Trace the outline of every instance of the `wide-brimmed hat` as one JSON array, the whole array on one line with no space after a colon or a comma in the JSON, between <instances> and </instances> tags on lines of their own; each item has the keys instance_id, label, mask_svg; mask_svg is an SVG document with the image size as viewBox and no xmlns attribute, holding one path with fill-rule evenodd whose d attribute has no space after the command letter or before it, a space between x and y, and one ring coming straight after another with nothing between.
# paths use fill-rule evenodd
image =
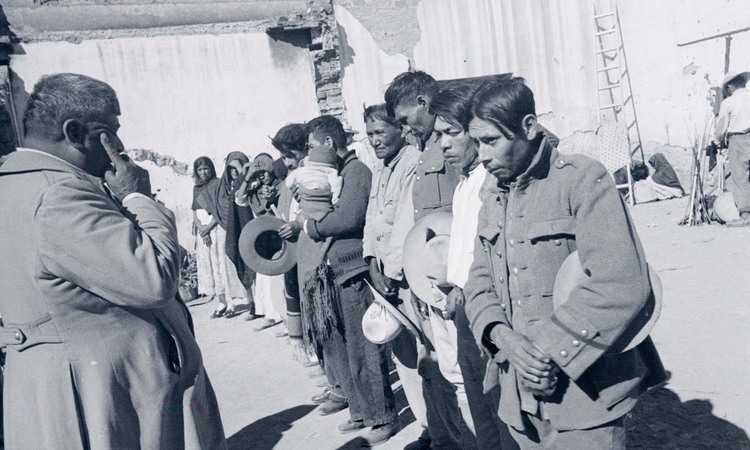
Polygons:
<instances>
[{"instance_id":1,"label":"wide-brimmed hat","mask_svg":"<svg viewBox=\"0 0 750 450\"><path fill-rule=\"evenodd\" d=\"M729 83L733 80L739 77L743 77L747 82L750 78L750 72L744 71L746 72L729 71L725 76L721 84L722 92L725 92L726 86Z\"/></svg>"},{"instance_id":2,"label":"wide-brimmed hat","mask_svg":"<svg viewBox=\"0 0 750 450\"><path fill-rule=\"evenodd\" d=\"M362 319L362 328L364 336L371 342L377 344L384 344L391 341L396 338L401 331L405 328L419 339L420 335L415 325L396 307L389 302L368 283L368 286L372 292L375 301L368 307Z\"/></svg>"},{"instance_id":3,"label":"wide-brimmed hat","mask_svg":"<svg viewBox=\"0 0 750 450\"><path fill-rule=\"evenodd\" d=\"M433 286L441 288L446 286L447 263L452 217L452 213L440 212L425 216L416 223L409 232L403 246L403 264L405 276L413 293L422 301L438 308L443 308L444 295L437 298L433 293Z\"/></svg>"},{"instance_id":4,"label":"wide-brimmed hat","mask_svg":"<svg viewBox=\"0 0 750 450\"><path fill-rule=\"evenodd\" d=\"M733 197L732 193L728 191L718 195L713 204L713 209L716 216L724 223L730 223L740 219L740 214Z\"/></svg>"},{"instance_id":5,"label":"wide-brimmed hat","mask_svg":"<svg viewBox=\"0 0 750 450\"><path fill-rule=\"evenodd\" d=\"M355 135L359 133L359 131L355 130L349 126L346 126L344 129L345 134L350 135Z\"/></svg>"},{"instance_id":6,"label":"wide-brimmed hat","mask_svg":"<svg viewBox=\"0 0 750 450\"><path fill-rule=\"evenodd\" d=\"M278 231L285 221L277 217L271 216L262 216L253 219L245 225L240 235L238 244L241 257L247 266L252 270L260 274L272 276L283 274L292 269L297 262L296 245L280 237Z\"/></svg>"},{"instance_id":7,"label":"wide-brimmed hat","mask_svg":"<svg viewBox=\"0 0 750 450\"><path fill-rule=\"evenodd\" d=\"M635 347L645 339L653 328L660 315L662 303L662 286L656 270L648 264L648 270L651 287L651 292L646 304L632 321L625 331L609 349L611 353L625 352ZM567 301L573 289L585 280L588 276L584 271L579 259L577 250L569 255L560 268L556 278L553 293L553 300L555 309Z\"/></svg>"}]
</instances>

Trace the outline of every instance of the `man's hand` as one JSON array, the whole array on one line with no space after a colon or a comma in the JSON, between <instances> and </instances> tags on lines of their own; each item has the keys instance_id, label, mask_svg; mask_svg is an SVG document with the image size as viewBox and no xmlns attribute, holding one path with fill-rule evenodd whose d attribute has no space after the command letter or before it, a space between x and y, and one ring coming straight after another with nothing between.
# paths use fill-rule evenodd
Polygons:
<instances>
[{"instance_id":1,"label":"man's hand","mask_svg":"<svg viewBox=\"0 0 750 450\"><path fill-rule=\"evenodd\" d=\"M139 193L151 198L151 191L150 180L148 171L140 167L128 159L119 154L122 149L115 145L106 133L101 133L100 138L101 142L111 161L115 170L108 170L104 176L106 182L115 197L121 202L128 195L132 193Z\"/></svg>"},{"instance_id":2,"label":"man's hand","mask_svg":"<svg viewBox=\"0 0 750 450\"><path fill-rule=\"evenodd\" d=\"M527 338L508 327L503 325L496 325L491 331L490 336L491 340L498 348L503 350L509 361L523 379L532 383L539 384L542 378L548 378L552 376L553 368L553 364L548 356Z\"/></svg>"},{"instance_id":3,"label":"man's hand","mask_svg":"<svg viewBox=\"0 0 750 450\"><path fill-rule=\"evenodd\" d=\"M296 239L300 233L302 227L295 221L291 221L282 225L278 230L279 236L288 241Z\"/></svg>"},{"instance_id":4,"label":"man's hand","mask_svg":"<svg viewBox=\"0 0 750 450\"><path fill-rule=\"evenodd\" d=\"M411 302L415 311L416 316L421 320L425 321L429 320L429 308L427 304L416 297L413 293L411 296Z\"/></svg>"},{"instance_id":5,"label":"man's hand","mask_svg":"<svg viewBox=\"0 0 750 450\"><path fill-rule=\"evenodd\" d=\"M380 294L387 298L396 296L398 291L394 280L391 279L383 274L380 269L376 258L370 258L369 267L369 271L373 286Z\"/></svg>"},{"instance_id":6,"label":"man's hand","mask_svg":"<svg viewBox=\"0 0 750 450\"><path fill-rule=\"evenodd\" d=\"M453 320L455 313L456 305L463 305L465 302L463 290L457 286L454 286L452 291L447 295L446 302L443 308L442 313L444 319L449 320Z\"/></svg>"},{"instance_id":7,"label":"man's hand","mask_svg":"<svg viewBox=\"0 0 750 450\"><path fill-rule=\"evenodd\" d=\"M252 162L248 162L243 165L241 173L242 178L247 182L249 182L251 177L254 172L252 171L253 165L252 167Z\"/></svg>"},{"instance_id":8,"label":"man's hand","mask_svg":"<svg viewBox=\"0 0 750 450\"><path fill-rule=\"evenodd\" d=\"M191 225L191 234L194 236L198 235L199 229L200 231L200 226L197 221L194 220Z\"/></svg>"},{"instance_id":9,"label":"man's hand","mask_svg":"<svg viewBox=\"0 0 750 450\"><path fill-rule=\"evenodd\" d=\"M266 185L262 185L258 190L258 196L263 199L266 200L274 199L277 195L277 189L273 186Z\"/></svg>"},{"instance_id":10,"label":"man's hand","mask_svg":"<svg viewBox=\"0 0 750 450\"><path fill-rule=\"evenodd\" d=\"M212 241L209 233L201 236L203 241L205 245L209 247L212 245Z\"/></svg>"},{"instance_id":11,"label":"man's hand","mask_svg":"<svg viewBox=\"0 0 750 450\"><path fill-rule=\"evenodd\" d=\"M552 362L553 367L549 376L544 377L540 377L540 381L536 383L527 380L521 377L521 382L525 389L530 392L539 397L548 397L553 395L558 385L559 377L561 372L558 366Z\"/></svg>"}]
</instances>

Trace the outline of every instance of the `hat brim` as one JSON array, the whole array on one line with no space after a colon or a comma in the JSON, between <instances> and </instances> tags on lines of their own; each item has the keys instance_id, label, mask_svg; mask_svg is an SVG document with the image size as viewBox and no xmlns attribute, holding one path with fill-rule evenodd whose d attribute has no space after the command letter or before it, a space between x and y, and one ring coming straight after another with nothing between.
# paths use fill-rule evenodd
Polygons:
<instances>
[{"instance_id":1,"label":"hat brim","mask_svg":"<svg viewBox=\"0 0 750 450\"><path fill-rule=\"evenodd\" d=\"M660 279L656 271L652 266L648 264L648 270L651 287L651 291L647 302L638 314L631 322L623 333L609 349L609 353L618 353L627 351L638 345L649 335L660 315L662 303L662 287ZM588 277L581 266L577 250L568 256L561 266L557 275L553 291L554 308L558 308L567 301L573 289L584 281Z\"/></svg>"},{"instance_id":2,"label":"hat brim","mask_svg":"<svg viewBox=\"0 0 750 450\"><path fill-rule=\"evenodd\" d=\"M252 219L243 229L238 242L240 254L247 267L258 273L270 276L281 275L292 269L297 262L296 249L296 244L285 240L278 235L278 231L285 221L277 217L271 216L263 216Z\"/></svg>"},{"instance_id":3,"label":"hat brim","mask_svg":"<svg viewBox=\"0 0 750 450\"><path fill-rule=\"evenodd\" d=\"M403 267L405 276L413 293L422 301L432 306L443 307L435 301L432 291L432 286L425 270L422 256L424 252L426 232L428 228L433 230L437 236L450 236L452 220L452 213L440 212L428 215L419 220L408 233L403 246Z\"/></svg>"},{"instance_id":4,"label":"hat brim","mask_svg":"<svg viewBox=\"0 0 750 450\"><path fill-rule=\"evenodd\" d=\"M726 85L735 79L739 77L744 77L746 81L750 80L750 72L744 71L746 72L730 72L726 74L721 84L722 91L726 89Z\"/></svg>"},{"instance_id":5,"label":"hat brim","mask_svg":"<svg viewBox=\"0 0 750 450\"><path fill-rule=\"evenodd\" d=\"M421 334L412 321L401 311L387 300L367 281L367 284L372 293L375 302L385 307L386 310L407 330L414 335L417 339L421 341Z\"/></svg>"}]
</instances>

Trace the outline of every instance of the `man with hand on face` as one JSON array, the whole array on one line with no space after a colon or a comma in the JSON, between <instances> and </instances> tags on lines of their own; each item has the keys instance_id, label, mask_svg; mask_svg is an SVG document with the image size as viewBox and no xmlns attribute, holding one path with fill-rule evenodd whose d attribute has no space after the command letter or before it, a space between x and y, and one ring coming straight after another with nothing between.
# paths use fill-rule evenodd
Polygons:
<instances>
[{"instance_id":1,"label":"man with hand on face","mask_svg":"<svg viewBox=\"0 0 750 450\"><path fill-rule=\"evenodd\" d=\"M0 251L4 256L0 270L0 283L7 291L0 299L0 311L4 324L0 332L0 340L8 349L5 371L5 415L5 445L9 448L226 448L218 407L192 332L189 312L176 297L180 262L174 214L152 199L148 173L119 154L123 147L117 136L119 105L115 92L108 84L82 75L59 74L42 77L30 95L23 121L26 147L12 154L0 170L0 191L10 195L0 196Z\"/></svg>"},{"instance_id":2,"label":"man with hand on face","mask_svg":"<svg viewBox=\"0 0 750 450\"><path fill-rule=\"evenodd\" d=\"M633 408L640 393L658 380L660 367L650 338L630 350L621 352L612 348L649 299L651 288L644 252L631 219L611 177L600 163L581 155L560 155L538 131L533 92L519 79L485 84L474 96L469 135L478 142L479 158L489 173L483 187L473 261L465 288L466 310L476 340L497 363L487 366L485 389L498 382L501 387L499 414L522 449L553 448L599 449L625 449L624 415ZM589 276L573 288L567 301L555 308L552 295L556 277L564 261L577 249L580 265Z\"/></svg>"}]
</instances>

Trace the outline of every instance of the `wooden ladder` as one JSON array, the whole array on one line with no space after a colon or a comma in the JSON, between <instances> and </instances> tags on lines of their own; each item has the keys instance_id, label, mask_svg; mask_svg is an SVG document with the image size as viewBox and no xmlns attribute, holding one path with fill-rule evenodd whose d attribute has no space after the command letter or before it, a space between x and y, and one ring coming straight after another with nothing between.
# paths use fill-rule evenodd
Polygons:
<instances>
[{"instance_id":1,"label":"wooden ladder","mask_svg":"<svg viewBox=\"0 0 750 450\"><path fill-rule=\"evenodd\" d=\"M603 7L597 8L597 2L594 2L594 45L596 65L598 120L599 125L609 122L623 122L627 128L630 146L631 156L640 153L641 160L645 162L644 155L633 97L629 73L616 4L608 12L602 12Z\"/></svg>"}]
</instances>

